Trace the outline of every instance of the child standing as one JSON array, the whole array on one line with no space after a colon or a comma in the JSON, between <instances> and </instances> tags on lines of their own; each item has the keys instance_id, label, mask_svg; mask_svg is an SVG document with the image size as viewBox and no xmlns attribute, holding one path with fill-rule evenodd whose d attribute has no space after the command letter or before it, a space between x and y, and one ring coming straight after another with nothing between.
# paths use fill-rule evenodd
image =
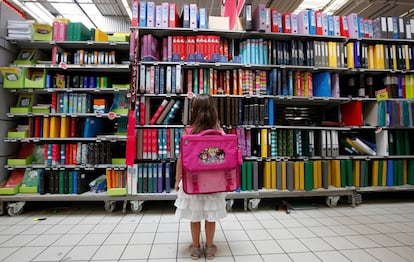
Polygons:
<instances>
[{"instance_id":1,"label":"child standing","mask_svg":"<svg viewBox=\"0 0 414 262\"><path fill-rule=\"evenodd\" d=\"M205 226L206 240L204 252L208 260L213 258L217 249L213 242L215 231L216 221L226 216L226 208L225 193L190 195L185 193L182 188L181 178L182 174L181 160L180 157L177 161L175 188L177 192L177 198L174 205L177 207L175 215L179 219L184 218L190 220L191 233L192 237L192 243L189 248L192 259L199 259L203 251L200 245L201 221L205 219ZM218 117L217 106L214 98L208 95L198 95L192 99L191 108L191 115L190 122L191 128L184 129L184 134L196 134L208 129L214 129L219 130L224 133L220 125Z\"/></svg>"}]
</instances>

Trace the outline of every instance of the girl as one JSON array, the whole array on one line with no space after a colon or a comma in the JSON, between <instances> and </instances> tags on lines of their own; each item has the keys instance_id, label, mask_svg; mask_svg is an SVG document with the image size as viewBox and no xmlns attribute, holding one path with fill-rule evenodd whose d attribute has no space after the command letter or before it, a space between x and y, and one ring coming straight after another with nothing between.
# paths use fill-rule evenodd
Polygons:
<instances>
[{"instance_id":1,"label":"girl","mask_svg":"<svg viewBox=\"0 0 414 262\"><path fill-rule=\"evenodd\" d=\"M217 249L213 242L215 231L216 221L226 216L226 208L225 193L204 194L194 195L189 195L184 192L181 185L181 177L182 173L181 160L180 157L177 161L175 189L178 193L175 203L176 208L176 217L180 219L182 218L189 219L190 223L192 239L192 244L189 249L192 258L196 259L200 258L202 251L200 244L201 221L205 219L205 226L206 240L204 252L208 260L213 258ZM196 134L208 129L214 129L219 130L224 133L220 125L218 117L217 106L214 98L208 95L198 95L192 99L191 108L191 115L190 122L191 128L184 128L184 134Z\"/></svg>"}]
</instances>

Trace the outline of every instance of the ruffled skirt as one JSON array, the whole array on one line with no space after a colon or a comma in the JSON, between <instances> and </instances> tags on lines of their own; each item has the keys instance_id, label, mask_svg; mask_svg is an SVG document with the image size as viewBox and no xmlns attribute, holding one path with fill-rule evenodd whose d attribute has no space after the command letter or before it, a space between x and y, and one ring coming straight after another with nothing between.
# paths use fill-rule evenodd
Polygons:
<instances>
[{"instance_id":1,"label":"ruffled skirt","mask_svg":"<svg viewBox=\"0 0 414 262\"><path fill-rule=\"evenodd\" d=\"M211 222L216 221L223 218L227 215L226 208L226 201L225 199L226 193L202 194L192 195L186 194L183 190L180 182L180 188L177 194L177 198L174 204L176 208L175 216L179 219L183 218L195 222L206 220Z\"/></svg>"}]
</instances>

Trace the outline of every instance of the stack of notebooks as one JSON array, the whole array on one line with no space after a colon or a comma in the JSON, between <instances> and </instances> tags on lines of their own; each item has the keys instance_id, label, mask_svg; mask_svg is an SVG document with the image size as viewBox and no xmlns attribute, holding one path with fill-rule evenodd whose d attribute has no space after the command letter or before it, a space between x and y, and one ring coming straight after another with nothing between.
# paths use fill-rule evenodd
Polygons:
<instances>
[{"instance_id":1,"label":"stack of notebooks","mask_svg":"<svg viewBox=\"0 0 414 262\"><path fill-rule=\"evenodd\" d=\"M35 21L33 20L19 21L13 20L9 20L7 24L7 28L8 36L7 34L8 39L15 40L33 40L33 36L34 30L33 25Z\"/></svg>"}]
</instances>

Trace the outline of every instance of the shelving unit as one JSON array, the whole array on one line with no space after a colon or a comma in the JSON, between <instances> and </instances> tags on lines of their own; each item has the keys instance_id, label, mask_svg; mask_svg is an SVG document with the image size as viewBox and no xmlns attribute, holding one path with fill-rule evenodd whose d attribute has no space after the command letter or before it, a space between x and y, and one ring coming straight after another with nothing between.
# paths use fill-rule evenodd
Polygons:
<instances>
[{"instance_id":1,"label":"shelving unit","mask_svg":"<svg viewBox=\"0 0 414 262\"><path fill-rule=\"evenodd\" d=\"M231 208L235 200L244 200L244 210L255 210L263 198L308 197L326 197L326 205L335 207L340 197L344 195L353 206L361 203L361 193L372 192L413 191L414 186L410 185L414 170L414 154L409 145L404 153L354 154L339 143L347 137L356 135L382 146L394 140L388 138L377 138L377 134L384 133L389 137L402 131L409 139L408 144L413 145L413 98L392 97L387 100L393 102L406 101L410 106L411 118L407 126L389 126L372 122L367 115L371 113L369 107L380 103L374 95L379 86L385 85L383 77L414 75L414 63L408 68L373 68L366 65L355 66L346 63L349 57L345 54L349 43L359 43L363 46L376 45L414 45L414 41L405 39L348 39L344 37L226 30L172 28L133 27L131 35L137 43L137 50L129 50L130 43L97 42L91 41L10 41L19 49L37 48L48 54L56 47L69 50L115 50L123 55L116 64L95 65L85 65L45 62L32 65L17 65L22 68L43 70L61 74L97 74L121 77L131 83L131 90L122 88L81 88L70 86L63 88L17 88L8 90L14 95L29 94L44 96L77 93L85 93L92 96L108 96L121 93L127 95L131 102L128 114L124 112L114 115L107 113L7 113L7 117L17 122L36 117L45 118L53 117L82 119L89 118L115 120L128 118L128 125L134 127L135 134L121 135L113 134L89 137L46 138L41 137L9 138L3 140L9 144L28 143L103 143L136 145L133 165L107 163L93 164L58 164L4 165L7 171L23 169L42 169L48 171L124 171L127 175L127 188L115 188L115 195L89 192L78 195L41 194L20 194L9 196L0 196L0 203L9 202L8 210L11 215L20 214L25 201L104 201L106 211L113 211L117 201L123 201L123 212L130 201L131 212L141 212L144 201L159 200L174 200L176 196L173 187L180 132L188 123L189 115L188 111L192 95L207 92L218 100L220 119L224 130L239 134L244 154L241 191L227 194L227 209ZM143 40L148 34L161 43L162 39L173 42L169 37L193 37L202 36L224 38L223 48L228 50L218 56L193 54L185 60L171 50L158 58L153 57ZM171 121L149 124L163 100L182 102L181 108ZM175 86L171 83L171 90L152 89L155 81L161 86L161 75L156 76L154 71L161 68L175 70L168 81L173 81L173 77L179 77L181 84ZM361 103L362 110L356 117L361 117L361 123L356 125L347 123L342 119L347 112L340 112L348 103ZM245 41L265 41L262 51L248 54L252 61L242 61L243 45ZM373 171L378 162L395 164L395 182ZM338 86L329 85L329 93L315 94L322 84L311 81L320 73L328 73L330 80ZM139 171L150 175L143 190L138 188ZM308 116L288 119L289 115L303 109ZM334 62L329 60L329 44L338 52ZM325 136L336 136L336 140L329 145L324 145ZM205 74L202 83L194 76L195 72ZM201 91L195 89L196 84L208 88ZM153 188L148 184L151 179L160 179L161 183L151 181ZM252 62L258 55L263 56L261 61ZM271 144L271 139L284 142ZM151 149L145 148L152 139ZM135 124L130 115L135 112ZM275 51L280 43L285 46ZM374 79L370 84L366 78ZM203 55L212 59L206 61ZM168 140L168 144L159 141Z\"/></svg>"},{"instance_id":2,"label":"shelving unit","mask_svg":"<svg viewBox=\"0 0 414 262\"><path fill-rule=\"evenodd\" d=\"M127 117L127 112L115 113L109 110L115 95L126 97L124 102L129 97L130 63L128 58L129 42L104 42L82 41L10 41L19 49L34 49L39 50L45 54L50 54L55 46L66 49L70 52L74 52L79 49L88 50L115 50L117 62L113 64L69 64L65 63L53 64L49 61L42 60L40 64L11 65L19 68L36 69L43 69L52 78L57 74L70 76L71 83L61 87L50 86L50 88L44 86L40 88L25 88L24 86L8 89L10 96L19 96L23 94L31 94L44 103L51 104L51 96L61 96L75 94L87 94L91 102L89 110L85 112L73 110L68 111L57 108L56 112L50 111L46 113L6 113L8 118L19 123L24 123L33 118L46 119L56 118L60 120L65 118L72 119L79 123L84 123L88 119L99 119L111 125L115 133L104 133L89 137L83 137L83 131L76 136L52 137L46 135L23 137L5 137L3 141L10 145L15 144L32 144L57 145L66 147L72 144L88 145L93 144L107 144L107 147L118 147L118 152L127 141L125 131L118 130L122 133L116 133L115 123ZM15 195L0 195L1 213L7 211L11 215L17 215L22 212L25 202L30 201L104 201L106 211L114 211L116 201L125 200L125 195L115 195L105 192L96 193L92 192L83 192L79 194L69 194L49 193L46 188L45 194L33 193L19 193ZM18 170L41 170L46 174L64 172L69 174L77 172L93 176L86 178L89 182L100 174L104 174L110 171L126 173L126 163L88 163L88 161L80 163L71 163L59 158L63 156L61 152L58 160L48 163L46 159L44 164L10 165L5 165L6 171L11 172ZM72 77L81 75L94 77L104 76L113 81L112 85L105 87L77 87L72 85ZM105 111L92 111L92 100L95 96L107 100ZM125 150L122 156L113 155L112 158L120 157L125 160ZM75 130L79 130L83 128L80 124ZM94 152L88 152L85 157ZM5 208L4 203L9 203ZM111 150L110 154L115 153Z\"/></svg>"}]
</instances>

